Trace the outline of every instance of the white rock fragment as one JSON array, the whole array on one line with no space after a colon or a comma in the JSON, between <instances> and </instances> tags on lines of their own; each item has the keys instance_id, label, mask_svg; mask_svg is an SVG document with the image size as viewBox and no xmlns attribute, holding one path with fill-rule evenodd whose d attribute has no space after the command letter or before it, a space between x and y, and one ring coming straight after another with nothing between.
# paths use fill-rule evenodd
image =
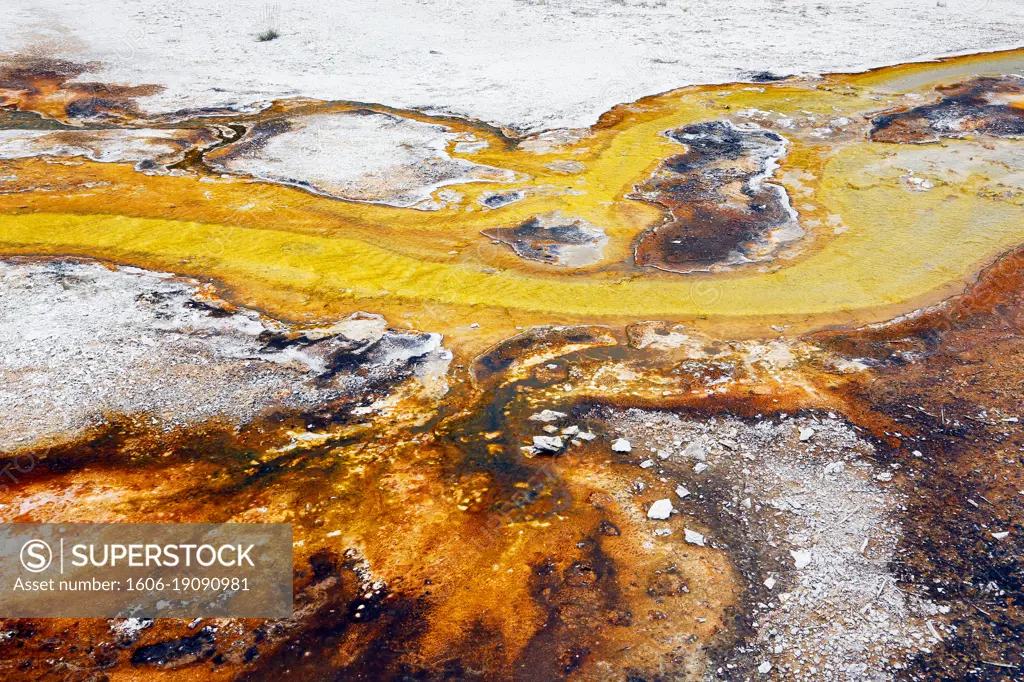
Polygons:
<instances>
[{"instance_id":1,"label":"white rock fragment","mask_svg":"<svg viewBox=\"0 0 1024 682\"><path fill-rule=\"evenodd\" d=\"M639 466L644 469L648 469L655 466L655 462L651 459L647 459L641 462Z\"/></svg>"},{"instance_id":2,"label":"white rock fragment","mask_svg":"<svg viewBox=\"0 0 1024 682\"><path fill-rule=\"evenodd\" d=\"M795 567L798 569L802 569L806 567L811 563L812 555L809 550L791 550L790 553L793 558Z\"/></svg>"},{"instance_id":3,"label":"white rock fragment","mask_svg":"<svg viewBox=\"0 0 1024 682\"><path fill-rule=\"evenodd\" d=\"M684 529L684 540L688 543L700 546L705 546L705 536L698 532L688 529Z\"/></svg>"},{"instance_id":4,"label":"white rock fragment","mask_svg":"<svg viewBox=\"0 0 1024 682\"><path fill-rule=\"evenodd\" d=\"M991 535L994 539L1001 540L1009 536L1009 531L1002 531L1000 532L992 532Z\"/></svg>"},{"instance_id":5,"label":"white rock fragment","mask_svg":"<svg viewBox=\"0 0 1024 682\"><path fill-rule=\"evenodd\" d=\"M545 409L529 417L530 421L552 422L557 421L566 417L568 414L548 409Z\"/></svg>"},{"instance_id":6,"label":"white rock fragment","mask_svg":"<svg viewBox=\"0 0 1024 682\"><path fill-rule=\"evenodd\" d=\"M655 452L660 459L664 460L669 458L671 454L671 451L667 449L660 449Z\"/></svg>"},{"instance_id":7,"label":"white rock fragment","mask_svg":"<svg viewBox=\"0 0 1024 682\"><path fill-rule=\"evenodd\" d=\"M841 461L837 461L829 464L824 467L823 473L826 475L836 475L842 473L845 469L845 462Z\"/></svg>"},{"instance_id":8,"label":"white rock fragment","mask_svg":"<svg viewBox=\"0 0 1024 682\"><path fill-rule=\"evenodd\" d=\"M699 462L693 469L694 473L699 474L703 472L708 469L708 465L703 462Z\"/></svg>"},{"instance_id":9,"label":"white rock fragment","mask_svg":"<svg viewBox=\"0 0 1024 682\"><path fill-rule=\"evenodd\" d=\"M595 440L597 436L593 433L588 431L580 431L578 434L578 438L584 441L591 441Z\"/></svg>"},{"instance_id":10,"label":"white rock fragment","mask_svg":"<svg viewBox=\"0 0 1024 682\"><path fill-rule=\"evenodd\" d=\"M561 451L564 447L564 442L562 438L557 436L533 436L533 447L536 452L541 453L545 452L556 453Z\"/></svg>"},{"instance_id":11,"label":"white rock fragment","mask_svg":"<svg viewBox=\"0 0 1024 682\"><path fill-rule=\"evenodd\" d=\"M653 535L656 537L665 537L671 535L672 531L668 528L661 528L653 530Z\"/></svg>"},{"instance_id":12,"label":"white rock fragment","mask_svg":"<svg viewBox=\"0 0 1024 682\"><path fill-rule=\"evenodd\" d=\"M815 434L815 429L807 427L809 428L799 428L799 440L803 442L809 441Z\"/></svg>"},{"instance_id":13,"label":"white rock fragment","mask_svg":"<svg viewBox=\"0 0 1024 682\"><path fill-rule=\"evenodd\" d=\"M567 436L573 436L579 434L579 427L574 425L564 428L562 431L563 434Z\"/></svg>"},{"instance_id":14,"label":"white rock fragment","mask_svg":"<svg viewBox=\"0 0 1024 682\"><path fill-rule=\"evenodd\" d=\"M152 626L154 622L153 619L145 618L128 618L111 623L109 627L110 631L121 639L133 642L137 639L142 631Z\"/></svg>"},{"instance_id":15,"label":"white rock fragment","mask_svg":"<svg viewBox=\"0 0 1024 682\"><path fill-rule=\"evenodd\" d=\"M767 589L772 590L778 581L773 577L769 577L762 583Z\"/></svg>"},{"instance_id":16,"label":"white rock fragment","mask_svg":"<svg viewBox=\"0 0 1024 682\"><path fill-rule=\"evenodd\" d=\"M612 450L616 452L627 453L632 452L632 447L631 442L623 438L618 438L612 445Z\"/></svg>"},{"instance_id":17,"label":"white rock fragment","mask_svg":"<svg viewBox=\"0 0 1024 682\"><path fill-rule=\"evenodd\" d=\"M706 457L706 451L702 442L700 441L694 441L689 443L683 451L683 456L699 460L704 460Z\"/></svg>"},{"instance_id":18,"label":"white rock fragment","mask_svg":"<svg viewBox=\"0 0 1024 682\"><path fill-rule=\"evenodd\" d=\"M668 519L674 510L671 502L668 498L655 501L648 510L647 515L649 519L656 520L661 520Z\"/></svg>"},{"instance_id":19,"label":"white rock fragment","mask_svg":"<svg viewBox=\"0 0 1024 682\"><path fill-rule=\"evenodd\" d=\"M684 498L690 495L690 491L682 485L678 485L675 490L676 495L681 498Z\"/></svg>"},{"instance_id":20,"label":"white rock fragment","mask_svg":"<svg viewBox=\"0 0 1024 682\"><path fill-rule=\"evenodd\" d=\"M758 672L761 674L766 674L770 672L772 668L772 664L766 661L761 663L758 667Z\"/></svg>"}]
</instances>

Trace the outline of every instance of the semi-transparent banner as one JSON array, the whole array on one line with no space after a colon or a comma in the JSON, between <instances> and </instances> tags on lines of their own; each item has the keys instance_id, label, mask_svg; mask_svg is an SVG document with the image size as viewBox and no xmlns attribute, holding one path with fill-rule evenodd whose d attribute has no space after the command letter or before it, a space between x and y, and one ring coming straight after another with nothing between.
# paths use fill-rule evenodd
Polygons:
<instances>
[{"instance_id":1,"label":"semi-transparent banner","mask_svg":"<svg viewBox=\"0 0 1024 682\"><path fill-rule=\"evenodd\" d=\"M293 561L292 529L290 524L164 524L0 524L0 617L112 618L117 617L181 618L247 617L280 618L291 617Z\"/></svg>"}]
</instances>

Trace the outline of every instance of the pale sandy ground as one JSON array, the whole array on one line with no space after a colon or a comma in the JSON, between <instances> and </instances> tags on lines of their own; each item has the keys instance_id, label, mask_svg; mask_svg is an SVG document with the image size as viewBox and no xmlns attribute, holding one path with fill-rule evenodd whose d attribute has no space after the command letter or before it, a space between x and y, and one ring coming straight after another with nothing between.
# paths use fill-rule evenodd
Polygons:
<instances>
[{"instance_id":1,"label":"pale sandy ground","mask_svg":"<svg viewBox=\"0 0 1024 682\"><path fill-rule=\"evenodd\" d=\"M162 428L190 427L214 417L240 424L269 409L307 408L416 376L424 385L441 386L451 355L441 347L441 335L391 331L381 316L357 314L331 326L300 331L244 308L229 314L212 314L210 308L222 305L210 288L191 280L134 268L110 269L92 261L0 261L0 415L0 454L54 439L74 437L105 422L110 415L146 418ZM268 344L267 334L305 334L303 342L278 348ZM347 369L331 372L334 359L345 356Z\"/></svg>"},{"instance_id":2,"label":"pale sandy ground","mask_svg":"<svg viewBox=\"0 0 1024 682\"><path fill-rule=\"evenodd\" d=\"M0 131L0 159L17 159L41 156L78 156L101 162L132 162L149 161L166 164L181 160L187 150L196 145L209 146L216 142L216 138L206 130L140 129L123 130L57 131L12 129Z\"/></svg>"},{"instance_id":3,"label":"pale sandy ground","mask_svg":"<svg viewBox=\"0 0 1024 682\"><path fill-rule=\"evenodd\" d=\"M130 84L155 83L167 89L143 103L149 111L164 112L207 106L249 107L274 98L303 95L448 111L523 131L590 125L612 105L689 84L737 80L752 70L770 70L777 73L846 71L952 54L1024 45L1024 4L1018 0L533 0L401 0L276 3L263 0L16 0L4 3L0 53L36 55L102 63L84 79ZM282 37L258 43L257 33L274 27Z\"/></svg>"},{"instance_id":4,"label":"pale sandy ground","mask_svg":"<svg viewBox=\"0 0 1024 682\"><path fill-rule=\"evenodd\" d=\"M289 120L286 129L279 125L251 131L239 142L205 158L214 167L228 172L247 174L273 182L297 185L331 197L408 207L430 200L432 192L440 187L477 181L513 181L514 173L450 157L446 150L448 144L460 138L445 127L381 113L345 112L301 117Z\"/></svg>"},{"instance_id":5,"label":"pale sandy ground","mask_svg":"<svg viewBox=\"0 0 1024 682\"><path fill-rule=\"evenodd\" d=\"M900 589L891 569L903 530L895 517L905 498L888 484L893 475L872 462L873 448L842 420L823 415L744 422L739 420L690 420L675 414L632 409L606 412L613 433L630 439L635 459L650 462L665 487L644 491L647 499L665 496L684 518L652 523L652 543L678 542L683 519L694 525L695 517L717 507L723 525L704 539L713 546L731 545L738 554L737 540L722 536L732 530L759 553L750 591L755 595L751 612L756 637L738 650L777 670L773 679L817 681L884 682L894 679L912 655L930 650L954 630L945 623L948 609ZM705 494L715 488L721 500L713 503ZM690 473L699 461L708 467L701 474ZM687 496L672 491L681 483ZM671 530L659 539L657 528Z\"/></svg>"}]
</instances>

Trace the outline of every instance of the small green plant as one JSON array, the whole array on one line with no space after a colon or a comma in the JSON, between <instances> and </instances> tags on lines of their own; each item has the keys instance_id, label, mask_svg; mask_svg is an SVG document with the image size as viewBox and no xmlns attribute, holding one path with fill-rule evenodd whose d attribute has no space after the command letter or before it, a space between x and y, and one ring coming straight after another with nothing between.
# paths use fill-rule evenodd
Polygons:
<instances>
[{"instance_id":1,"label":"small green plant","mask_svg":"<svg viewBox=\"0 0 1024 682\"><path fill-rule=\"evenodd\" d=\"M271 28L261 33L257 37L258 42L265 42L273 40L281 36L276 29Z\"/></svg>"}]
</instances>

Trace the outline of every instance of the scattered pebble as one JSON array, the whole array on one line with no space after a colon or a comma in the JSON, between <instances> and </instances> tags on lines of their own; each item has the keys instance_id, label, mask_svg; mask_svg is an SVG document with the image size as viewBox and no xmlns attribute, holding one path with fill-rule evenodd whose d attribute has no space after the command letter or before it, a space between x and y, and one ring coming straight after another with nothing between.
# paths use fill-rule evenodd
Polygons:
<instances>
[{"instance_id":1,"label":"scattered pebble","mask_svg":"<svg viewBox=\"0 0 1024 682\"><path fill-rule=\"evenodd\" d=\"M530 421L553 422L565 418L568 414L548 409L545 409L529 417Z\"/></svg>"},{"instance_id":2,"label":"scattered pebble","mask_svg":"<svg viewBox=\"0 0 1024 682\"><path fill-rule=\"evenodd\" d=\"M612 445L612 450L616 452L624 453L628 453L632 451L632 447L631 442L627 440L622 438L618 438Z\"/></svg>"},{"instance_id":3,"label":"scattered pebble","mask_svg":"<svg viewBox=\"0 0 1024 682\"><path fill-rule=\"evenodd\" d=\"M671 502L668 498L655 501L648 510L647 515L649 519L658 520L668 519L674 510Z\"/></svg>"},{"instance_id":4,"label":"scattered pebble","mask_svg":"<svg viewBox=\"0 0 1024 682\"><path fill-rule=\"evenodd\" d=\"M823 474L828 475L835 475L841 473L845 470L845 462L841 461L837 461L829 464L825 466Z\"/></svg>"},{"instance_id":5,"label":"scattered pebble","mask_svg":"<svg viewBox=\"0 0 1024 682\"><path fill-rule=\"evenodd\" d=\"M688 529L684 529L684 540L689 543L700 546L705 546L705 536L698 532Z\"/></svg>"},{"instance_id":6,"label":"scattered pebble","mask_svg":"<svg viewBox=\"0 0 1024 682\"><path fill-rule=\"evenodd\" d=\"M557 436L533 436L533 445L534 451L539 453L544 452L557 453L564 449L565 446L562 438Z\"/></svg>"},{"instance_id":7,"label":"scattered pebble","mask_svg":"<svg viewBox=\"0 0 1024 682\"><path fill-rule=\"evenodd\" d=\"M686 457L702 460L706 459L706 451L702 442L698 441L690 442L683 451L683 455Z\"/></svg>"},{"instance_id":8,"label":"scattered pebble","mask_svg":"<svg viewBox=\"0 0 1024 682\"><path fill-rule=\"evenodd\" d=\"M810 550L791 550L790 553L794 560L794 564L797 569L802 569L806 567L811 563L812 557Z\"/></svg>"}]
</instances>

